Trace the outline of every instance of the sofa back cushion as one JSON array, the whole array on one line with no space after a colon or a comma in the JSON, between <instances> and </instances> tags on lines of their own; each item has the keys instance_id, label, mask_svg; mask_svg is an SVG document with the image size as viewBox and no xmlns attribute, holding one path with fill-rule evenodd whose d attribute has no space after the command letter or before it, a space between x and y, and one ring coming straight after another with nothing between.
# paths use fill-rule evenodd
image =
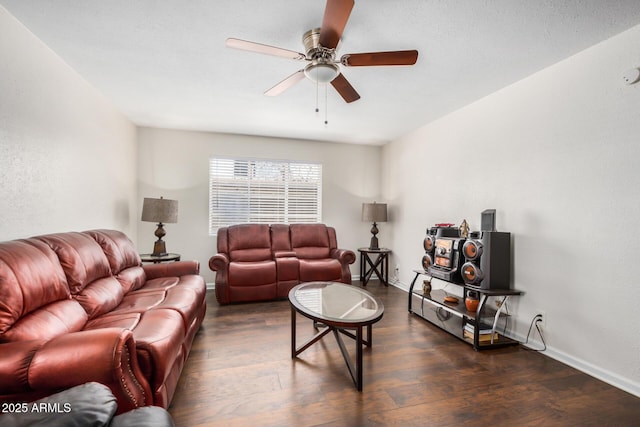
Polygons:
<instances>
[{"instance_id":1,"label":"sofa back cushion","mask_svg":"<svg viewBox=\"0 0 640 427\"><path fill-rule=\"evenodd\" d=\"M231 226L227 228L227 253L231 262L251 262L272 260L271 241L269 225L265 224L240 224Z\"/></svg>"},{"instance_id":2,"label":"sofa back cushion","mask_svg":"<svg viewBox=\"0 0 640 427\"><path fill-rule=\"evenodd\" d=\"M124 296L123 288L113 275L107 258L100 245L88 235L76 232L69 232L39 236L35 238L47 244L57 255L66 277L71 294L85 310L90 319L113 310L122 300Z\"/></svg>"},{"instance_id":3,"label":"sofa back cushion","mask_svg":"<svg viewBox=\"0 0 640 427\"><path fill-rule=\"evenodd\" d=\"M271 224L271 230L272 250L274 254L281 252L289 252L292 250L291 245L290 230L290 226L287 224Z\"/></svg>"},{"instance_id":4,"label":"sofa back cushion","mask_svg":"<svg viewBox=\"0 0 640 427\"><path fill-rule=\"evenodd\" d=\"M48 339L63 333L81 330L87 320L87 316L78 303L70 298L70 293L64 272L54 251L42 241L35 239L24 239L0 243L0 342L16 341L34 339Z\"/></svg>"},{"instance_id":5,"label":"sofa back cushion","mask_svg":"<svg viewBox=\"0 0 640 427\"><path fill-rule=\"evenodd\" d=\"M297 257L301 259L312 258L326 258L330 257L331 243L326 225L322 224L290 224L290 231L292 250L296 252Z\"/></svg>"},{"instance_id":6,"label":"sofa back cushion","mask_svg":"<svg viewBox=\"0 0 640 427\"><path fill-rule=\"evenodd\" d=\"M146 280L146 276L142 267L140 257L133 243L126 234L116 230L99 229L82 232L89 236L99 244L105 254L111 269L112 273L122 285L125 295L132 290L138 289L143 286Z\"/></svg>"}]
</instances>

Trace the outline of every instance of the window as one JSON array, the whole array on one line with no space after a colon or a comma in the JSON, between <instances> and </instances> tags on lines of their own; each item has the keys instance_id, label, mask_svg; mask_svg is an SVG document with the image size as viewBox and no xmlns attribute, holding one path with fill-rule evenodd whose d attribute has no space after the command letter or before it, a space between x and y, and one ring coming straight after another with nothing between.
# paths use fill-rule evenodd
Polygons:
<instances>
[{"instance_id":1,"label":"window","mask_svg":"<svg viewBox=\"0 0 640 427\"><path fill-rule=\"evenodd\" d=\"M218 228L239 223L306 223L321 222L322 178L322 164L269 160L221 158L209 158L209 235L215 235Z\"/></svg>"}]
</instances>

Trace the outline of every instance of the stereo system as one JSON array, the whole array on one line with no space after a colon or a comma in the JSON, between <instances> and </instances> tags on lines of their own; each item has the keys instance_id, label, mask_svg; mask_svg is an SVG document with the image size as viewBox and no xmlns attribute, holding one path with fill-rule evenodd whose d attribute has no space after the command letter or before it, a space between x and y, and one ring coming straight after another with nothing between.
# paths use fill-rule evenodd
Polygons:
<instances>
[{"instance_id":1,"label":"stereo system","mask_svg":"<svg viewBox=\"0 0 640 427\"><path fill-rule=\"evenodd\" d=\"M422 261L422 266L432 277L481 289L510 289L510 233L488 230L470 233L469 238L460 236L460 230L449 226L436 226L427 229L426 236L423 243L425 251ZM489 228L495 228L492 222Z\"/></svg>"}]
</instances>

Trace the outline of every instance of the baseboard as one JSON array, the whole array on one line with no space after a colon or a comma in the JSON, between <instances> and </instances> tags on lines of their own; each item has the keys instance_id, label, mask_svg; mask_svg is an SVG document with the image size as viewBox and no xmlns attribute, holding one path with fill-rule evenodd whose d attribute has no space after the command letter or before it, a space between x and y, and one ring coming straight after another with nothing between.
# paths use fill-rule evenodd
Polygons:
<instances>
[{"instance_id":1,"label":"baseboard","mask_svg":"<svg viewBox=\"0 0 640 427\"><path fill-rule=\"evenodd\" d=\"M215 283L213 283L207 282L206 285L206 289L209 290L214 290L215 288Z\"/></svg>"},{"instance_id":2,"label":"baseboard","mask_svg":"<svg viewBox=\"0 0 640 427\"><path fill-rule=\"evenodd\" d=\"M545 350L540 353L567 365L622 390L634 395L640 398L640 384L631 381L617 374L610 372L583 360L556 349L551 346L547 345ZM517 335L510 337L522 343L526 342L526 337ZM535 349L543 348L542 342L537 342L531 343L531 347Z\"/></svg>"},{"instance_id":3,"label":"baseboard","mask_svg":"<svg viewBox=\"0 0 640 427\"><path fill-rule=\"evenodd\" d=\"M576 369L582 372L638 397L640 397L640 384L632 381L617 374L610 372L583 360L558 350L551 346L547 345L546 350L539 352L542 354ZM408 293L410 285L397 281L394 282L390 281L390 284ZM516 340L523 344L526 340L526 336L522 336L518 334L507 334L508 337ZM541 340L531 343L531 348L535 349L544 348Z\"/></svg>"}]
</instances>

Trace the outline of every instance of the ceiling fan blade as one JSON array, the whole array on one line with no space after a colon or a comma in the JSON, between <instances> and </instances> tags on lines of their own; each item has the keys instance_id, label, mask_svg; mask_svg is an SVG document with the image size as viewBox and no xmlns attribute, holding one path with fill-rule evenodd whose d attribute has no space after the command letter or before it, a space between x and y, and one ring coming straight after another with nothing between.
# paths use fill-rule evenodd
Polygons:
<instances>
[{"instance_id":1,"label":"ceiling fan blade","mask_svg":"<svg viewBox=\"0 0 640 427\"><path fill-rule=\"evenodd\" d=\"M319 38L319 44L326 48L335 49L339 42L354 5L354 0L327 0L327 1Z\"/></svg>"},{"instance_id":2,"label":"ceiling fan blade","mask_svg":"<svg viewBox=\"0 0 640 427\"><path fill-rule=\"evenodd\" d=\"M305 78L304 70L301 69L286 78L265 92L264 91L264 95L269 96L276 96L280 94L288 89L293 86L301 80Z\"/></svg>"},{"instance_id":3,"label":"ceiling fan blade","mask_svg":"<svg viewBox=\"0 0 640 427\"><path fill-rule=\"evenodd\" d=\"M373 52L369 53L344 54L341 58L341 63L346 66L375 66L398 65L413 65L416 63L418 56L418 50L405 50L403 51Z\"/></svg>"},{"instance_id":4,"label":"ceiling fan blade","mask_svg":"<svg viewBox=\"0 0 640 427\"><path fill-rule=\"evenodd\" d=\"M298 52L259 43L233 38L228 38L226 41L226 46L231 48L249 51L268 55L277 56L290 59L298 60L302 60L306 59L306 55Z\"/></svg>"},{"instance_id":5,"label":"ceiling fan blade","mask_svg":"<svg viewBox=\"0 0 640 427\"><path fill-rule=\"evenodd\" d=\"M347 80L341 72L338 76L331 81L331 84L347 103L350 103L360 99L360 96Z\"/></svg>"}]
</instances>

